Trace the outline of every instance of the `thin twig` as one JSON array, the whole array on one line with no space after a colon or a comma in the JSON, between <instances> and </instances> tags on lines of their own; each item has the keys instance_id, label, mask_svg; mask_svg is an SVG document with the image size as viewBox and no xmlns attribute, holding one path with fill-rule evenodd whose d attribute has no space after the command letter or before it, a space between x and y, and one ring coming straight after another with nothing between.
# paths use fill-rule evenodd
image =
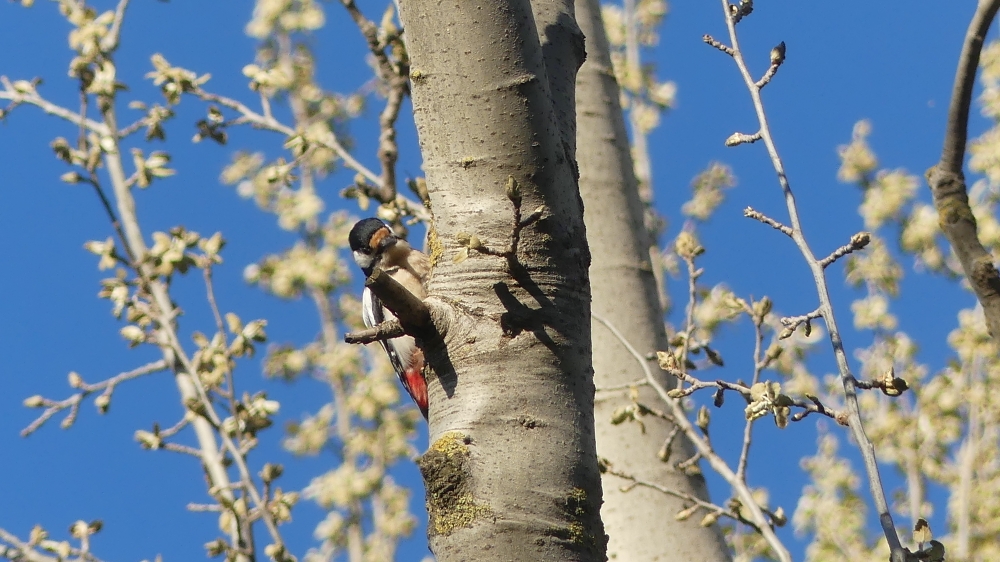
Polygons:
<instances>
[{"instance_id":1,"label":"thin twig","mask_svg":"<svg viewBox=\"0 0 1000 562\"><path fill-rule=\"evenodd\" d=\"M59 117L73 124L91 131L100 136L108 136L110 132L107 126L101 123L85 118L74 112L45 100L34 91L26 93L16 91L6 76L0 76L0 84L4 85L4 90L0 91L0 99L10 100L14 104L20 104L25 103L36 106L46 113Z\"/></svg>"},{"instance_id":2,"label":"thin twig","mask_svg":"<svg viewBox=\"0 0 1000 562\"><path fill-rule=\"evenodd\" d=\"M506 188L508 199L513 203L513 217L510 243L506 249L498 250L490 247L474 236L469 235L467 239L459 240L469 249L487 255L506 258L513 267L516 263L521 234L524 229L537 221L548 211L548 207L544 205L539 206L526 216L522 216L522 199L518 182L513 176L509 176Z\"/></svg>"},{"instance_id":3,"label":"thin twig","mask_svg":"<svg viewBox=\"0 0 1000 562\"><path fill-rule=\"evenodd\" d=\"M761 222L791 237L793 232L793 229L779 222L748 206L744 210L744 216Z\"/></svg>"},{"instance_id":4,"label":"thin twig","mask_svg":"<svg viewBox=\"0 0 1000 562\"><path fill-rule=\"evenodd\" d=\"M220 334L225 334L225 325L215 297L211 267L203 267L203 274L206 290L206 297L216 323L216 328Z\"/></svg>"},{"instance_id":5,"label":"thin twig","mask_svg":"<svg viewBox=\"0 0 1000 562\"><path fill-rule=\"evenodd\" d=\"M605 387L600 387L596 388L595 392L608 392L624 390L645 386L647 382L645 378L639 379L626 383Z\"/></svg>"},{"instance_id":6,"label":"thin twig","mask_svg":"<svg viewBox=\"0 0 1000 562\"><path fill-rule=\"evenodd\" d=\"M734 383L722 380L704 381L678 370L664 369L669 373L690 386L669 391L671 397L677 399L687 397L701 390L713 388L719 391L731 391L736 392L742 396L750 403L751 397L751 387L738 383ZM806 395L808 401L789 397L788 407L800 408L804 411L791 416L792 421L798 421L812 413L819 413L837 421L841 425L847 425L845 414L836 410L831 409L825 406L814 396ZM872 389L878 385L871 385Z\"/></svg>"},{"instance_id":7,"label":"thin twig","mask_svg":"<svg viewBox=\"0 0 1000 562\"><path fill-rule=\"evenodd\" d=\"M761 139L761 134L758 132L752 134L748 134L736 132L729 136L724 143L726 147L734 147L743 144L752 144Z\"/></svg>"},{"instance_id":8,"label":"thin twig","mask_svg":"<svg viewBox=\"0 0 1000 562\"><path fill-rule=\"evenodd\" d=\"M196 88L191 92L202 100L215 103L238 112L242 117L236 120L236 124L250 124L258 128L281 133L289 137L295 136L297 132L272 117L258 114L242 103L236 100L207 92L200 88ZM333 152L342 159L347 167L359 173L372 183L378 183L379 177L354 158L340 143L331 131L325 138L310 138L309 140Z\"/></svg>"},{"instance_id":9,"label":"thin twig","mask_svg":"<svg viewBox=\"0 0 1000 562\"><path fill-rule=\"evenodd\" d=\"M820 264L824 269L839 259L849 254L862 249L867 246L871 239L871 234L867 232L860 232L852 237L849 243L838 248L828 256L820 260Z\"/></svg>"},{"instance_id":10,"label":"thin twig","mask_svg":"<svg viewBox=\"0 0 1000 562\"><path fill-rule=\"evenodd\" d=\"M130 264L136 264L136 257L127 241L122 225L115 212L107 196L100 183L99 178L95 171L90 170L89 173L88 183L93 187L115 232L118 237L120 244L127 257Z\"/></svg>"},{"instance_id":11,"label":"thin twig","mask_svg":"<svg viewBox=\"0 0 1000 562\"><path fill-rule=\"evenodd\" d=\"M791 421L800 421L812 413L818 413L832 418L839 424L843 426L848 426L848 414L827 408L816 396L805 395L812 403L811 405L800 405L804 410L791 416Z\"/></svg>"},{"instance_id":12,"label":"thin twig","mask_svg":"<svg viewBox=\"0 0 1000 562\"><path fill-rule=\"evenodd\" d=\"M121 138L124 139L129 137L147 124L148 115L145 115L136 121L129 125L120 129L119 133Z\"/></svg>"},{"instance_id":13,"label":"thin twig","mask_svg":"<svg viewBox=\"0 0 1000 562\"><path fill-rule=\"evenodd\" d=\"M657 381L650 368L647 359L634 348L625 337L611 322L592 311L591 316L606 327L623 345L639 363L649 385L653 388L660 398L671 410L676 423L695 446L698 452L720 476L726 480L749 512L751 522L757 527L777 558L782 562L792 562L792 557L771 528L768 520L754 498L752 492L745 482L740 481L722 458L716 454L702 434L692 425L679 401L671 398L667 390Z\"/></svg>"},{"instance_id":14,"label":"thin twig","mask_svg":"<svg viewBox=\"0 0 1000 562\"><path fill-rule=\"evenodd\" d=\"M797 207L784 167L773 140L760 94L761 90L751 76L740 49L733 16L728 0L721 0L733 50L733 58L744 80L752 100L760 127L760 131L783 192L791 223L792 237L812 272L820 304L820 309L826 323L845 392L845 400L848 407L850 428L862 454L874 503L894 562L903 562L905 555L895 528L886 498L872 444L865 432L862 422L858 403L854 376L851 372L836 321L822 264L817 260L803 235Z\"/></svg>"},{"instance_id":15,"label":"thin twig","mask_svg":"<svg viewBox=\"0 0 1000 562\"><path fill-rule=\"evenodd\" d=\"M206 289L206 298L216 323L217 332L221 337L223 341L223 345L228 345L227 341L225 325L219 308L215 296L211 265L207 264L202 268L204 281ZM235 381L232 369L226 369L225 373L227 390L226 397L228 398L230 415L235 416L237 413L237 392L235 386Z\"/></svg>"},{"instance_id":16,"label":"thin twig","mask_svg":"<svg viewBox=\"0 0 1000 562\"><path fill-rule=\"evenodd\" d=\"M186 417L182 417L175 425L168 428L159 430L158 434L162 438L168 438L173 436L177 434L181 430L189 425L189 421Z\"/></svg>"},{"instance_id":17,"label":"thin twig","mask_svg":"<svg viewBox=\"0 0 1000 562\"><path fill-rule=\"evenodd\" d=\"M197 449L189 446L173 443L163 443L161 447L162 449L174 452L190 455L200 459L201 457L201 452Z\"/></svg>"},{"instance_id":18,"label":"thin twig","mask_svg":"<svg viewBox=\"0 0 1000 562\"><path fill-rule=\"evenodd\" d=\"M723 44L710 35L708 34L704 34L702 40L707 44L731 56L734 54L733 49Z\"/></svg>"},{"instance_id":19,"label":"thin twig","mask_svg":"<svg viewBox=\"0 0 1000 562\"><path fill-rule=\"evenodd\" d=\"M95 392L102 391L103 395L110 397L117 385L136 378L168 369L167 361L159 360L147 364L130 371L121 373L98 383L90 384L81 381L75 386L81 391L61 401L54 401L46 399L43 405L47 408L42 414L21 431L20 436L27 437L38 429L49 419L59 412L68 408L71 409L71 420L75 418L75 413L82 401ZM64 425L70 425L65 420Z\"/></svg>"},{"instance_id":20,"label":"thin twig","mask_svg":"<svg viewBox=\"0 0 1000 562\"><path fill-rule=\"evenodd\" d=\"M102 38L100 46L101 51L106 54L111 54L116 50L119 44L122 24L124 20L125 12L129 4L129 0L120 0L115 11L114 18L107 34Z\"/></svg>"},{"instance_id":21,"label":"thin twig","mask_svg":"<svg viewBox=\"0 0 1000 562\"><path fill-rule=\"evenodd\" d=\"M299 134L293 129L276 120L269 112L269 105L265 106L265 115L258 114L242 103L236 100L208 92L200 88L196 88L191 92L204 101L209 101L236 111L242 115L231 124L248 124L254 127L280 133L290 137ZM381 185L381 178L362 164L345 149L332 131L327 131L322 138L311 138L307 140L331 151L344 161L345 166L357 172L369 182L376 185ZM430 216L424 205L397 194L395 200L396 204L415 217L423 221L429 220ZM389 201L379 201L383 203L389 203Z\"/></svg>"},{"instance_id":22,"label":"thin twig","mask_svg":"<svg viewBox=\"0 0 1000 562\"><path fill-rule=\"evenodd\" d=\"M695 268L693 257L686 257L685 261L687 265L688 273L688 300L686 308L685 321L685 329L679 362L682 370L686 371L690 342L694 329L694 309L697 302L697 280L703 271Z\"/></svg>"},{"instance_id":23,"label":"thin twig","mask_svg":"<svg viewBox=\"0 0 1000 562\"><path fill-rule=\"evenodd\" d=\"M770 54L770 60L771 64L764 76L754 85L759 91L772 80L780 66L785 61L786 51L786 46L783 41L773 48Z\"/></svg>"},{"instance_id":24,"label":"thin twig","mask_svg":"<svg viewBox=\"0 0 1000 562\"><path fill-rule=\"evenodd\" d=\"M398 36L387 37L384 42L379 40L378 27L361 13L354 0L342 0L342 3L366 40L377 65L377 78L389 89L386 93L386 104L379 116L380 130L378 156L382 169L380 177L378 199L384 202L393 201L397 195L396 176L396 165L398 154L398 145L396 139L396 124L402 104L409 92L409 66L405 60L394 63L385 51L402 39Z\"/></svg>"},{"instance_id":25,"label":"thin twig","mask_svg":"<svg viewBox=\"0 0 1000 562\"><path fill-rule=\"evenodd\" d=\"M755 345L753 354L754 362L754 372L751 383L751 387L759 381L764 364L761 357L764 337L762 327L763 317L755 318L754 326L755 330ZM744 433L740 457L738 462L736 474L741 481L746 481L746 473L747 469L749 452L752 440L752 432L753 420L748 419L745 424Z\"/></svg>"},{"instance_id":26,"label":"thin twig","mask_svg":"<svg viewBox=\"0 0 1000 562\"><path fill-rule=\"evenodd\" d=\"M339 376L327 376L323 378L329 384L333 392L333 402L336 416L333 422L333 427L340 442L347 443L351 439L354 429L350 409L347 405L347 391L344 378ZM333 307L328 293L314 288L310 293L319 313L322 330L322 342L325 350L333 350L339 341ZM360 528L360 521L363 510L358 500L354 499L347 507L351 518L347 531L348 553L348 562L361 562L363 558L363 538ZM347 447L343 461L344 466L358 466L360 453L357 449Z\"/></svg>"},{"instance_id":27,"label":"thin twig","mask_svg":"<svg viewBox=\"0 0 1000 562\"><path fill-rule=\"evenodd\" d=\"M817 309L807 314L791 317L783 317L778 320L789 332L787 332L789 336L802 325L806 325L805 334L808 337L811 331L811 321L819 318L822 316L822 312L820 308Z\"/></svg>"},{"instance_id":28,"label":"thin twig","mask_svg":"<svg viewBox=\"0 0 1000 562\"><path fill-rule=\"evenodd\" d=\"M747 525L760 532L759 527L753 522L743 517L734 511L701 499L689 494L672 489L662 485L640 479L628 473L613 468L609 465L605 465L604 469L604 473L619 477L632 483L633 486L643 487L655 490L665 495L671 496L699 506L709 513L713 513L719 516L723 516Z\"/></svg>"},{"instance_id":29,"label":"thin twig","mask_svg":"<svg viewBox=\"0 0 1000 562\"><path fill-rule=\"evenodd\" d=\"M180 342L174 320L175 308L165 284L155 276L148 264L139 263L135 269L137 274L150 292L157 312L156 319L162 340L159 344L165 359L175 371L175 380L184 402L194 401L204 406L199 410L202 415L191 421L199 443L200 455L213 487L220 487L228 495L229 476L216 444L216 438L221 439L224 449L230 453L230 459L240 475L241 481L248 483L246 490L256 507L260 507L263 520L275 545L282 548L284 543L272 514L263 503L253 483L253 478L246 464L245 455L226 432L217 431L221 426L221 420L189 357ZM115 145L114 150L105 152L103 156L110 177L127 242L134 255L142 256L148 252L138 221L133 197L128 187L118 142L117 119L113 104L109 104L103 111L103 118ZM241 542L240 522L234 520L230 532L233 545Z\"/></svg>"},{"instance_id":30,"label":"thin twig","mask_svg":"<svg viewBox=\"0 0 1000 562\"><path fill-rule=\"evenodd\" d=\"M0 556L15 562L61 562L66 559L59 557L53 557L43 554L37 550L35 545L21 540L16 536L0 527L0 541L14 546L12 553L11 549L0 545ZM84 551L78 548L69 548L69 555L86 562L102 562L101 560L89 552Z\"/></svg>"},{"instance_id":31,"label":"thin twig","mask_svg":"<svg viewBox=\"0 0 1000 562\"><path fill-rule=\"evenodd\" d=\"M214 512L216 513L221 512L222 508L219 504L205 504L189 503L186 507L187 510L193 512Z\"/></svg>"},{"instance_id":32,"label":"thin twig","mask_svg":"<svg viewBox=\"0 0 1000 562\"><path fill-rule=\"evenodd\" d=\"M381 323L371 328L345 334L344 338L344 342L350 344L366 344L396 338L405 335L405 331L398 320L392 319Z\"/></svg>"}]
</instances>

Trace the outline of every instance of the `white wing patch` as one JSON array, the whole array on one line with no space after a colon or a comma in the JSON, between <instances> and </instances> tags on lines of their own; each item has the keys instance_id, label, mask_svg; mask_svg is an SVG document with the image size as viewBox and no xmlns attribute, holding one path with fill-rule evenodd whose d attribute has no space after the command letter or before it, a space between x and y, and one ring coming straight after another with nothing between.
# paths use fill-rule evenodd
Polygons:
<instances>
[{"instance_id":1,"label":"white wing patch","mask_svg":"<svg viewBox=\"0 0 1000 562\"><path fill-rule=\"evenodd\" d=\"M371 329L384 320L384 310L378 298L367 287L363 289L362 302L362 316L364 324Z\"/></svg>"},{"instance_id":2,"label":"white wing patch","mask_svg":"<svg viewBox=\"0 0 1000 562\"><path fill-rule=\"evenodd\" d=\"M399 379L403 381L406 368L415 348L415 341L409 335L389 340L382 340L380 343L388 356L391 364ZM382 306L380 300L366 287L363 292L362 299L362 318L367 327L372 328L386 320L396 318L393 314Z\"/></svg>"}]
</instances>

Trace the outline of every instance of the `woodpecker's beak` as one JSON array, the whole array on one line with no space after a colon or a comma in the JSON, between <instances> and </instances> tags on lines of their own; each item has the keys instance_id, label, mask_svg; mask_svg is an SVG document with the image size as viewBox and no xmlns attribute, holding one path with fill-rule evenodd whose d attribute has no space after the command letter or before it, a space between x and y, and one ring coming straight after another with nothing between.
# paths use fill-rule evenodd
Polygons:
<instances>
[{"instance_id":1,"label":"woodpecker's beak","mask_svg":"<svg viewBox=\"0 0 1000 562\"><path fill-rule=\"evenodd\" d=\"M389 248L393 246L397 243L399 239L394 235L390 234L382 239L380 243L380 250L384 250Z\"/></svg>"},{"instance_id":2,"label":"woodpecker's beak","mask_svg":"<svg viewBox=\"0 0 1000 562\"><path fill-rule=\"evenodd\" d=\"M394 236L388 227L381 228L372 235L370 242L370 246L376 254L396 244L398 238Z\"/></svg>"}]
</instances>

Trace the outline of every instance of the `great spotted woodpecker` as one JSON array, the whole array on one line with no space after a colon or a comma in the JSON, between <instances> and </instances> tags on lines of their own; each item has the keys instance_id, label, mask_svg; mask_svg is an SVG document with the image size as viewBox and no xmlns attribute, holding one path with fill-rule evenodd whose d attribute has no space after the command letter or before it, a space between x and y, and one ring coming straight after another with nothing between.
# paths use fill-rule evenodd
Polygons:
<instances>
[{"instance_id":1,"label":"great spotted woodpecker","mask_svg":"<svg viewBox=\"0 0 1000 562\"><path fill-rule=\"evenodd\" d=\"M355 261L368 278L378 266L415 296L422 299L426 297L425 283L430 270L430 262L426 255L412 248L406 241L396 237L384 222L376 218L367 218L356 223L350 232L348 240ZM426 419L428 415L428 398L426 382L423 375L424 355L410 335L380 341L401 383ZM365 325L371 328L388 319L395 317L366 286L362 298L362 317Z\"/></svg>"}]
</instances>

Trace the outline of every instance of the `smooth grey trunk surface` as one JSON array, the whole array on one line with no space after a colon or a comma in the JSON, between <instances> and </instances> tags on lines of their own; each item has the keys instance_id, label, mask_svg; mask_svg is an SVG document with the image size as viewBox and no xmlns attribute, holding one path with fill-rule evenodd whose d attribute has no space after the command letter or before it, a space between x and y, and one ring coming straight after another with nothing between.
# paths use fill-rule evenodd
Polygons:
<instances>
[{"instance_id":1,"label":"smooth grey trunk surface","mask_svg":"<svg viewBox=\"0 0 1000 562\"><path fill-rule=\"evenodd\" d=\"M604 561L606 540L599 516L601 492L594 437L590 323L589 253L573 162L574 74L582 60L583 42L567 2L487 2L406 0L400 5L410 58L413 105L434 220L428 240L433 269L427 302L441 339L427 342L431 446L419 462L427 486L430 547L440 562L477 560ZM540 216L521 230L514 227L517 217ZM558 62L558 73L546 71Z\"/></svg>"},{"instance_id":2,"label":"smooth grey trunk surface","mask_svg":"<svg viewBox=\"0 0 1000 562\"><path fill-rule=\"evenodd\" d=\"M640 200L616 84L597 0L577 0L576 17L587 39L587 60L577 77L577 153L580 166L580 190L586 206L585 218L593 260L590 271L594 312L614 324L640 353L668 349L659 298L649 257L650 237L643 221L643 204ZM602 515L609 537L608 553L611 560L636 561L715 561L731 559L718 528L701 528L696 517L680 523L673 516L687 504L649 488L636 487L624 492L620 488L628 482L614 476L605 476ZM689 477L672 465L691 456L692 449L682 435L675 440L669 462L662 462L656 455L673 427L666 422L648 417L644 421L645 433L634 423L611 425L613 411L631 403L629 391L599 392L595 407L598 453L615 467L641 479L707 500L703 476ZM595 384L602 389L644 379L643 371L635 358L603 324L593 322ZM660 400L649 387L639 387L639 402L655 407ZM676 385L658 368L654 360L651 365L667 387Z\"/></svg>"}]
</instances>

